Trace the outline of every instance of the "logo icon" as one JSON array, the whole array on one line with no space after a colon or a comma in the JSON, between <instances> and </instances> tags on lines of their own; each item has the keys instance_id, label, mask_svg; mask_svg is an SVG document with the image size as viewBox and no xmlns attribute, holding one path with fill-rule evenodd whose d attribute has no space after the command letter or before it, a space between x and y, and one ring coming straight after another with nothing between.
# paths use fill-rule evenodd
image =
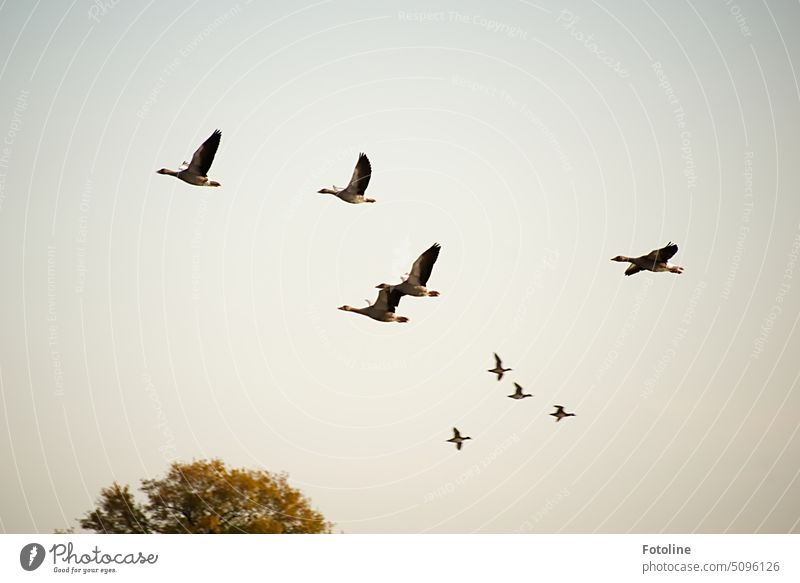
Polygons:
<instances>
[{"instance_id":1,"label":"logo icon","mask_svg":"<svg viewBox=\"0 0 800 583\"><path fill-rule=\"evenodd\" d=\"M27 571L33 571L40 567L44 560L46 553L44 547L37 543L29 543L23 547L20 553L20 563L23 569Z\"/></svg>"}]
</instances>

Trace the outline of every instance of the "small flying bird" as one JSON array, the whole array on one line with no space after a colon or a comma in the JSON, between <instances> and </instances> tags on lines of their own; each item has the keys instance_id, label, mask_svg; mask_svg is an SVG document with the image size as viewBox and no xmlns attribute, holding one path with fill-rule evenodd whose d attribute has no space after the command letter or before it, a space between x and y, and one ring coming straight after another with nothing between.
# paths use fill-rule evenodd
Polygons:
<instances>
[{"instance_id":1,"label":"small flying bird","mask_svg":"<svg viewBox=\"0 0 800 583\"><path fill-rule=\"evenodd\" d=\"M641 271L664 272L666 271L678 274L683 273L684 268L680 266L668 263L668 260L672 258L678 251L678 245L669 242L664 248L652 250L649 254L638 257L629 257L620 255L612 258L611 261L624 262L628 262L631 264L626 270L624 275L628 276L635 274Z\"/></svg>"},{"instance_id":2,"label":"small flying bird","mask_svg":"<svg viewBox=\"0 0 800 583\"><path fill-rule=\"evenodd\" d=\"M365 192L368 186L372 172L371 165L365 153L360 153L351 179L347 187L342 189L333 186L333 189L323 188L318 191L318 193L325 194L332 194L344 201L352 204L369 203L375 203L375 199L365 197Z\"/></svg>"},{"instance_id":3,"label":"small flying bird","mask_svg":"<svg viewBox=\"0 0 800 583\"><path fill-rule=\"evenodd\" d=\"M379 284L376 288L383 289L388 288L398 290L401 294L419 297L429 296L430 297L436 297L441 294L437 291L427 289L426 285L439 254L441 247L438 243L435 243L419 256L413 264L409 275L402 283L395 285L391 285L384 283Z\"/></svg>"},{"instance_id":4,"label":"small flying bird","mask_svg":"<svg viewBox=\"0 0 800 583\"><path fill-rule=\"evenodd\" d=\"M507 397L517 400L523 399L527 397L532 397L532 394L523 393L523 387L518 384L519 383L514 382L514 385L516 388L515 392Z\"/></svg>"},{"instance_id":5,"label":"small flying bird","mask_svg":"<svg viewBox=\"0 0 800 583\"><path fill-rule=\"evenodd\" d=\"M467 436L462 437L458 429L454 427L453 430L454 434L453 438L446 440L448 442L455 443L457 450L461 450L463 442L472 438Z\"/></svg>"},{"instance_id":6,"label":"small flying bird","mask_svg":"<svg viewBox=\"0 0 800 583\"><path fill-rule=\"evenodd\" d=\"M563 418L576 415L573 413L565 413L563 405L554 405L556 411L548 415L556 417L556 422L558 422Z\"/></svg>"},{"instance_id":7,"label":"small flying bird","mask_svg":"<svg viewBox=\"0 0 800 583\"><path fill-rule=\"evenodd\" d=\"M511 368L503 368L501 359L497 354L493 352L496 363L495 369L490 369L486 371L497 375L497 380L500 381L503 377L505 372L511 371Z\"/></svg>"},{"instance_id":8,"label":"small flying bird","mask_svg":"<svg viewBox=\"0 0 800 583\"><path fill-rule=\"evenodd\" d=\"M364 308L355 308L345 304L337 309L358 313L369 317L375 320L385 322L395 322L404 323L410 321L407 317L395 315L395 311L402 295L398 290L381 289L374 303Z\"/></svg>"},{"instance_id":9,"label":"small flying bird","mask_svg":"<svg viewBox=\"0 0 800 583\"><path fill-rule=\"evenodd\" d=\"M221 184L215 181L209 180L207 174L212 164L221 139L221 131L217 129L212 134L194 153L190 164L184 161L178 171L171 170L166 168L159 169L156 173L174 176L189 184L199 186L219 187Z\"/></svg>"}]
</instances>

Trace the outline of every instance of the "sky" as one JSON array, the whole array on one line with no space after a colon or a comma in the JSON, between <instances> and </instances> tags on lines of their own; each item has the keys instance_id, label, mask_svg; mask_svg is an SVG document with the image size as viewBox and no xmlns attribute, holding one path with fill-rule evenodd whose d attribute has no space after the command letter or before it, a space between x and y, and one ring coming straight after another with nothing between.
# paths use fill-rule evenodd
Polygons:
<instances>
[{"instance_id":1,"label":"sky","mask_svg":"<svg viewBox=\"0 0 800 583\"><path fill-rule=\"evenodd\" d=\"M800 101L796 2L527 2L268 2L21 2L0 2L0 268L3 274L0 343L0 532L44 533L74 525L112 480L132 485L164 474L170 463L218 456L231 466L283 472L342 533L800 533L800 371L795 360L800 349ZM382 323L335 308L375 300L379 282L399 282L417 256L436 241L443 247L429 283L439 298L404 298L396 311L410 323ZM218 127L223 138L209 175L221 188L197 188L154 171L178 166ZM359 152L367 153L374 169L367 193L378 202L354 206L315 191L348 182ZM680 245L674 260L685 272L624 275L625 265L609 258L642 255L671 241ZM497 351L511 370L500 383L488 372ZM460 452L447 442L455 426L471 438ZM556 403L577 415L557 423L550 415ZM535 397L515 402L513 382Z\"/></svg>"}]
</instances>

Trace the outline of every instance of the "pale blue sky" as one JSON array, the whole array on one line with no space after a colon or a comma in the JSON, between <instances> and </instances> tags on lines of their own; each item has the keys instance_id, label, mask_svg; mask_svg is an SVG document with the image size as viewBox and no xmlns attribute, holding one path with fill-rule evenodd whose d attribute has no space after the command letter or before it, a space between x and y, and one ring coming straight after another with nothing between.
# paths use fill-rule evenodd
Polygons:
<instances>
[{"instance_id":1,"label":"pale blue sky","mask_svg":"<svg viewBox=\"0 0 800 583\"><path fill-rule=\"evenodd\" d=\"M112 480L130 484L163 473L170 460L218 457L233 465L283 471L344 532L800 532L800 388L795 357L800 349L800 177L797 3L514 2L362 3L335 0L313 3L109 2L103 7L87 0L68 4L12 2L0 3L0 233L6 282L0 306L0 465L7 470L0 503L0 532L47 532L73 524ZM433 241L443 246L430 283L441 298L404 298L398 309L411 323L386 325L335 309L376 297L374 284L398 279ZM224 137L210 174L223 188L201 189L155 173L159 167L177 167L217 127ZM643 254L672 240L684 275L643 273L627 279L611 256ZM320 187L346 184L360 150L372 160L371 205L354 206L315 193ZM494 350L514 369L500 384L488 372ZM459 453L448 442L453 424L473 438ZM556 425L548 414L557 402L578 415ZM513 402L513 380L535 397Z\"/></svg>"}]
</instances>

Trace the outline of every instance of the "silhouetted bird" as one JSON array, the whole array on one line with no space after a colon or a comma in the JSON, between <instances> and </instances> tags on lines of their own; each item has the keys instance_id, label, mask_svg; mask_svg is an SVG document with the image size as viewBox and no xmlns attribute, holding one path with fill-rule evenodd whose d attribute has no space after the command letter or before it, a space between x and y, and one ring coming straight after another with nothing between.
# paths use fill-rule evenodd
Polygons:
<instances>
[{"instance_id":1,"label":"silhouetted bird","mask_svg":"<svg viewBox=\"0 0 800 583\"><path fill-rule=\"evenodd\" d=\"M503 368L501 358L494 352L494 356L496 363L495 369L490 369L486 371L497 375L497 380L500 381L503 377L504 373L513 370L510 368Z\"/></svg>"},{"instance_id":2,"label":"silhouetted bird","mask_svg":"<svg viewBox=\"0 0 800 583\"><path fill-rule=\"evenodd\" d=\"M463 442L472 438L467 436L462 437L458 429L454 427L453 430L454 434L453 438L446 440L448 442L455 443L457 450L461 450Z\"/></svg>"},{"instance_id":3,"label":"silhouetted bird","mask_svg":"<svg viewBox=\"0 0 800 583\"><path fill-rule=\"evenodd\" d=\"M678 245L669 242L664 248L652 250L649 254L634 258L620 255L612 258L611 261L624 262L628 262L631 264L625 271L626 276L632 275L644 270L656 272L663 272L667 271L678 274L683 273L684 268L680 266L669 264L668 260L674 256L678 250Z\"/></svg>"},{"instance_id":4,"label":"silhouetted bird","mask_svg":"<svg viewBox=\"0 0 800 583\"><path fill-rule=\"evenodd\" d=\"M367 198L364 195L369 183L372 171L370 162L365 154L361 153L358 159L351 179L347 187L342 189L333 186L333 189L322 188L317 192L324 194L332 194L344 201L352 204L369 203L374 203L375 199Z\"/></svg>"},{"instance_id":5,"label":"silhouetted bird","mask_svg":"<svg viewBox=\"0 0 800 583\"><path fill-rule=\"evenodd\" d=\"M222 186L218 182L209 180L207 174L212 164L221 139L221 130L215 130L212 134L195 152L190 163L184 162L178 171L162 168L156 173L174 176L191 185L217 187Z\"/></svg>"},{"instance_id":6,"label":"silhouetted bird","mask_svg":"<svg viewBox=\"0 0 800 583\"><path fill-rule=\"evenodd\" d=\"M558 422L563 418L576 415L573 413L565 413L563 405L554 405L556 411L548 415L556 417L556 422Z\"/></svg>"},{"instance_id":7,"label":"silhouetted bird","mask_svg":"<svg viewBox=\"0 0 800 583\"><path fill-rule=\"evenodd\" d=\"M438 243L434 243L431 247L421 254L413 264L409 275L402 283L395 285L391 285L384 283L378 284L377 288L384 289L389 288L398 290L404 295L408 295L418 297L428 296L435 297L440 295L438 291L428 290L426 285L439 254L441 248Z\"/></svg>"},{"instance_id":8,"label":"silhouetted bird","mask_svg":"<svg viewBox=\"0 0 800 583\"><path fill-rule=\"evenodd\" d=\"M363 308L355 308L345 304L337 309L358 313L379 321L386 322L396 322L403 323L408 322L408 318L403 316L395 316L395 310L403 294L395 290L381 289L375 302L367 307Z\"/></svg>"},{"instance_id":9,"label":"silhouetted bird","mask_svg":"<svg viewBox=\"0 0 800 583\"><path fill-rule=\"evenodd\" d=\"M523 388L518 383L514 382L514 386L516 387L515 393L507 397L517 400L523 399L527 397L531 397L534 395L530 394L523 393Z\"/></svg>"}]
</instances>

